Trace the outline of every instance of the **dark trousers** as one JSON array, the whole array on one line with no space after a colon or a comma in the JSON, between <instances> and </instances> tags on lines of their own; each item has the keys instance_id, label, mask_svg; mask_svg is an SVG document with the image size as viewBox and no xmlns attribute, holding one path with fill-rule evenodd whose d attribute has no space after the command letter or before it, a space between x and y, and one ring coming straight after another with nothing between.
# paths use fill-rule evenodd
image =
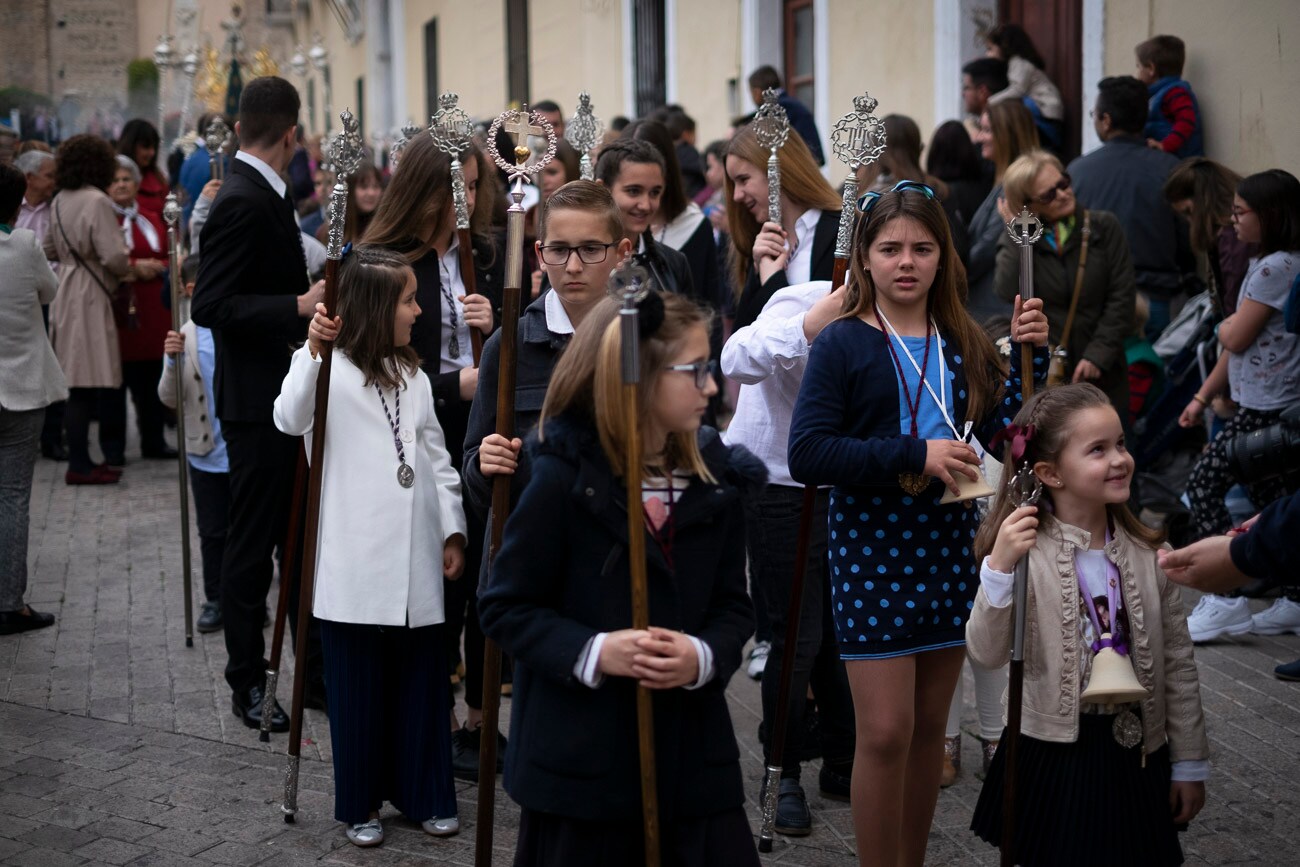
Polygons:
<instances>
[{"instance_id":1,"label":"dark trousers","mask_svg":"<svg viewBox=\"0 0 1300 867\"><path fill-rule=\"evenodd\" d=\"M16 411L0 408L0 612L21 611L24 607L24 596L27 589L30 499L36 456L36 442L43 422L44 408Z\"/></svg>"},{"instance_id":2,"label":"dark trousers","mask_svg":"<svg viewBox=\"0 0 1300 867\"><path fill-rule=\"evenodd\" d=\"M451 769L450 692L441 626L407 627L350 624L321 620L320 624L335 776L335 819L351 824L364 822L387 801L415 822L458 815Z\"/></svg>"},{"instance_id":3,"label":"dark trousers","mask_svg":"<svg viewBox=\"0 0 1300 867\"><path fill-rule=\"evenodd\" d=\"M41 446L48 450L64 446L64 421L65 401L58 401L46 406L44 423L40 437ZM42 315L45 326L48 333L48 305L42 305Z\"/></svg>"},{"instance_id":4,"label":"dark trousers","mask_svg":"<svg viewBox=\"0 0 1300 867\"><path fill-rule=\"evenodd\" d=\"M830 603L827 551L827 523L828 491L819 491L816 498L799 617L799 635L792 661L790 708L783 757L783 776L798 777L803 746L803 719L810 684L820 713L821 752L826 762L841 766L851 763L856 742L851 691L835 638ZM749 562L753 583L763 588L772 629L772 647L762 679L763 722L766 733L765 761L770 756L771 736L780 700L779 683L786 645L785 634L790 612L790 598L803 496L802 488L770 484L761 494L745 502Z\"/></svg>"},{"instance_id":5,"label":"dark trousers","mask_svg":"<svg viewBox=\"0 0 1300 867\"><path fill-rule=\"evenodd\" d=\"M166 446L163 434L165 416L164 409L157 395L157 388L163 366L162 360L122 361L123 385L118 389L110 390L101 406L100 446L109 464L119 465L123 463L126 441L126 402L128 391L135 409L142 454L146 456L159 454Z\"/></svg>"},{"instance_id":6,"label":"dark trousers","mask_svg":"<svg viewBox=\"0 0 1300 867\"><path fill-rule=\"evenodd\" d=\"M293 477L300 446L298 439L284 435L270 423L223 421L222 428L228 451L230 495L229 527L222 564L220 595L228 660L225 672L227 681L236 694L264 684L266 664L263 628L268 594L273 577L272 556L285 540L291 503ZM319 640L311 637L307 662L308 689L320 680ZM289 623L295 636L297 629L297 581L289 606ZM279 558L283 569L283 549Z\"/></svg>"},{"instance_id":7,"label":"dark trousers","mask_svg":"<svg viewBox=\"0 0 1300 867\"><path fill-rule=\"evenodd\" d=\"M117 390L106 388L89 388L76 387L70 388L65 410L65 419L69 456L69 470L78 473L88 473L95 467L89 452L89 425L97 415L100 419L100 433L101 449L106 435L105 430L107 426L110 440L126 441L124 428L114 428L115 420L111 415L106 419L104 410ZM120 461L121 455L110 455L105 450L105 459L111 464L116 457Z\"/></svg>"},{"instance_id":8,"label":"dark trousers","mask_svg":"<svg viewBox=\"0 0 1300 867\"><path fill-rule=\"evenodd\" d=\"M204 593L206 602L219 602L224 553L228 534L230 503L230 473L216 473L200 470L191 465L188 470L195 507L195 513L200 543L203 571Z\"/></svg>"},{"instance_id":9,"label":"dark trousers","mask_svg":"<svg viewBox=\"0 0 1300 867\"><path fill-rule=\"evenodd\" d=\"M464 699L469 708L481 710L482 697L485 639L480 626L476 601L476 579L482 566L485 538L484 518L474 510L466 508L467 534L464 571L459 581L444 580L444 596L446 612L445 633L448 664L460 657L462 631L464 642Z\"/></svg>"}]
</instances>

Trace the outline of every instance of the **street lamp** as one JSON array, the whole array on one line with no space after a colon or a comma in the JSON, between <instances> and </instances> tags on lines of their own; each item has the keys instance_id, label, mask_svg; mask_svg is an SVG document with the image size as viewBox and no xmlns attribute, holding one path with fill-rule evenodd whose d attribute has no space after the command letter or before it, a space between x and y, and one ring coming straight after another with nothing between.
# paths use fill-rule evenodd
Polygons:
<instances>
[{"instance_id":1,"label":"street lamp","mask_svg":"<svg viewBox=\"0 0 1300 867\"><path fill-rule=\"evenodd\" d=\"M171 43L172 37L168 35L159 37L159 43L155 46L153 59L159 74L158 91L158 131L161 139L166 140L164 135L166 102L165 95L166 71L178 64Z\"/></svg>"},{"instance_id":2,"label":"street lamp","mask_svg":"<svg viewBox=\"0 0 1300 867\"><path fill-rule=\"evenodd\" d=\"M180 67L185 77L185 89L183 94L182 107L176 140L176 144L188 155L195 149L196 143L187 134L195 77L200 63L196 47L191 47L180 61Z\"/></svg>"},{"instance_id":3,"label":"street lamp","mask_svg":"<svg viewBox=\"0 0 1300 867\"><path fill-rule=\"evenodd\" d=\"M315 33L314 43L309 52L309 56L312 66L321 73L323 87L324 133L327 138L331 129L332 95L329 59L328 51L323 44L321 34Z\"/></svg>"},{"instance_id":4,"label":"street lamp","mask_svg":"<svg viewBox=\"0 0 1300 867\"><path fill-rule=\"evenodd\" d=\"M294 53L289 62L290 67L298 77L305 80L308 74L308 61L302 45L298 44Z\"/></svg>"}]
</instances>

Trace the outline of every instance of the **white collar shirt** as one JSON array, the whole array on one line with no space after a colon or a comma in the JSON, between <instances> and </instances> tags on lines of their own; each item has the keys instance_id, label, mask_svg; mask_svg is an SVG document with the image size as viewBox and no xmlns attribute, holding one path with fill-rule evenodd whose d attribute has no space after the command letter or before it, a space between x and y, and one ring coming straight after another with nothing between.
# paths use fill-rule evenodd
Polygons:
<instances>
[{"instance_id":1,"label":"white collar shirt","mask_svg":"<svg viewBox=\"0 0 1300 867\"><path fill-rule=\"evenodd\" d=\"M574 333L574 326L556 291L552 288L544 297L544 310L547 329L552 333L558 335L570 335Z\"/></svg>"},{"instance_id":2,"label":"white collar shirt","mask_svg":"<svg viewBox=\"0 0 1300 867\"><path fill-rule=\"evenodd\" d=\"M234 158L254 168L269 184L279 197L283 198L287 191L287 184L272 167L264 161L246 151L240 150Z\"/></svg>"},{"instance_id":3,"label":"white collar shirt","mask_svg":"<svg viewBox=\"0 0 1300 867\"><path fill-rule=\"evenodd\" d=\"M796 221L793 253L790 257L785 270L789 286L811 281L811 273L814 238L817 225L823 212L815 208L808 208Z\"/></svg>"}]
</instances>

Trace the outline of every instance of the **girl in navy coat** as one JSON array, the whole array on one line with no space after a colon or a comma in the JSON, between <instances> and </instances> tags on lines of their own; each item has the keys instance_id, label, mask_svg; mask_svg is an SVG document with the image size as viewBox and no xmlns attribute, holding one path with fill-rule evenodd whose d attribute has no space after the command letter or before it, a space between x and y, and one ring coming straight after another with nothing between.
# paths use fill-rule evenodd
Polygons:
<instances>
[{"instance_id":1,"label":"girl in navy coat","mask_svg":"<svg viewBox=\"0 0 1300 867\"><path fill-rule=\"evenodd\" d=\"M742 497L761 486L767 475L761 463L741 448L729 448L699 422L716 387L709 358L708 314L681 295L653 295L643 303L639 405L645 461L644 486L650 629L627 629L631 616L626 501L621 475L626 438L620 406L620 338L616 304L608 299L587 315L556 367L531 451L531 478L506 526L505 539L479 603L484 632L515 660L513 707L504 781L506 790L522 807L515 865L630 865L644 861L636 704L637 682L653 690L656 767L664 864L759 864L746 817L739 754L724 692L754 625L746 589Z\"/></svg>"},{"instance_id":2,"label":"girl in navy coat","mask_svg":"<svg viewBox=\"0 0 1300 867\"><path fill-rule=\"evenodd\" d=\"M854 258L843 317L827 326L813 344L792 419L788 457L792 478L807 485L834 485L828 510L832 613L854 700L857 730L852 782L854 825L861 865L921 865L937 797L947 713L964 655L964 628L978 585L972 548L979 517L972 503L940 504L946 487L957 493L956 474L978 478L979 454L962 439L968 421L982 443L1006 426L1020 406L1020 351L1012 351L1010 373L1003 370L993 345L965 310L965 272L955 253L945 213L929 187L906 180L884 194L868 194L856 234ZM1012 339L1045 345L1048 325L1039 301L1016 299ZM1035 373L1046 371L1046 351L1035 356Z\"/></svg>"}]
</instances>

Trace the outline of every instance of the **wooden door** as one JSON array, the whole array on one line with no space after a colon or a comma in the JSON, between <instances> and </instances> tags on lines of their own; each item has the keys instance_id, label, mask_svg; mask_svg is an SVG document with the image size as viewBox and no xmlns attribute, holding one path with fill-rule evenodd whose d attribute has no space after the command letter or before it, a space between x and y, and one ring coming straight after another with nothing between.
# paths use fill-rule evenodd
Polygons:
<instances>
[{"instance_id":1,"label":"wooden door","mask_svg":"<svg viewBox=\"0 0 1300 867\"><path fill-rule=\"evenodd\" d=\"M1061 92L1065 115L1065 155L1068 160L1079 154L1081 141L1082 69L1082 0L999 0L999 21L1021 25L1033 41L1045 63L1045 70Z\"/></svg>"}]
</instances>

